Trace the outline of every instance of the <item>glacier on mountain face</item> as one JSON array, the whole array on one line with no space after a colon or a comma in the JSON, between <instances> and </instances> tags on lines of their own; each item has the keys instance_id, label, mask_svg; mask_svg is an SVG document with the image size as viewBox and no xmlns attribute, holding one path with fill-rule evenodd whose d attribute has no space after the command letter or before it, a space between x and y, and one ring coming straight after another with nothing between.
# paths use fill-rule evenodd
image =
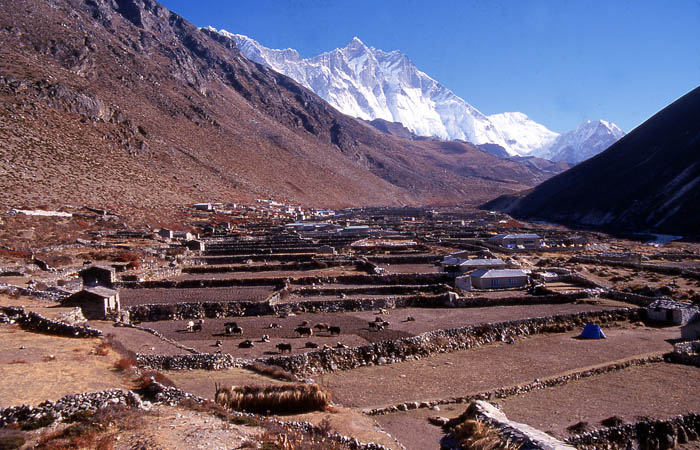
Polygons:
<instances>
[{"instance_id":1,"label":"glacier on mountain face","mask_svg":"<svg viewBox=\"0 0 700 450\"><path fill-rule=\"evenodd\" d=\"M210 31L216 32L234 41L244 56L288 76L315 93L343 113L366 120L381 119L392 122L399 122L418 136L430 136L448 140L464 140L476 144L495 144L504 148L509 155L536 155L555 154L559 148L562 159L572 163L568 158L580 155L586 155L598 150L603 144L597 143L590 149L583 148L580 143L568 140L556 145L561 136L519 112L509 112L487 116L416 67L407 56L397 50L389 52L367 46L355 36L346 47L327 52L313 58L303 59L295 49L268 49L249 37L209 27ZM571 140L584 133L572 135ZM567 151L568 146L575 150Z\"/></svg>"}]
</instances>

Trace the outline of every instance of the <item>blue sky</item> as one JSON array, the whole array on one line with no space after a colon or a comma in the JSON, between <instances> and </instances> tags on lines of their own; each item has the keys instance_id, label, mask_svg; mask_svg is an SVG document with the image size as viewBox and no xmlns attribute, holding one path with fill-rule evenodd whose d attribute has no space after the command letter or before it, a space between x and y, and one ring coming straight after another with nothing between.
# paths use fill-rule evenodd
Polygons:
<instances>
[{"instance_id":1,"label":"blue sky","mask_svg":"<svg viewBox=\"0 0 700 450\"><path fill-rule=\"evenodd\" d=\"M604 119L612 121L628 132L665 106L700 84L700 0L645 1L491 0L478 1L352 0L234 0L160 0L163 4L197 26L210 26L250 36L269 48L295 48L306 58L346 45L356 35L367 45L389 51L397 49L403 52L423 71L486 114L508 111L520 111L557 132L568 131L584 120Z\"/></svg>"}]
</instances>

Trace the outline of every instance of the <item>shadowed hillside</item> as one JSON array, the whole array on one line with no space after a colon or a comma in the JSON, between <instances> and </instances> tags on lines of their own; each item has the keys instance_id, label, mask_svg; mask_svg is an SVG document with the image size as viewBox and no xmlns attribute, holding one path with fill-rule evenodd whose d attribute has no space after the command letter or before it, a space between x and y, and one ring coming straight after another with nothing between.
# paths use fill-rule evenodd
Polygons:
<instances>
[{"instance_id":1,"label":"shadowed hillside","mask_svg":"<svg viewBox=\"0 0 700 450\"><path fill-rule=\"evenodd\" d=\"M533 218L562 223L634 232L648 231L698 237L700 233L700 88L696 88L655 115L604 152L543 183L524 195L499 198L483 206L489 209L499 209L521 218Z\"/></svg>"}]
</instances>

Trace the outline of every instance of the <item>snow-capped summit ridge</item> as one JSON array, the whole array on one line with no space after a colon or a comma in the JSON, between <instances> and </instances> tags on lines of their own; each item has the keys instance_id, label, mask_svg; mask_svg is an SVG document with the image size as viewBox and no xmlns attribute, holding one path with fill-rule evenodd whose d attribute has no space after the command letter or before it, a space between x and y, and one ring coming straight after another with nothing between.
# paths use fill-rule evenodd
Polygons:
<instances>
[{"instance_id":1,"label":"snow-capped summit ridge","mask_svg":"<svg viewBox=\"0 0 700 450\"><path fill-rule=\"evenodd\" d=\"M509 112L487 116L416 67L409 57L398 50L387 52L367 45L356 36L344 47L329 51L312 58L301 58L298 52L292 49L280 50L268 49L249 37L209 27L209 31L214 31L233 40L244 56L292 78L321 97L343 113L366 120L380 119L400 123L417 135L453 140L458 139L477 144L496 144L502 147L511 155L543 153L551 147L559 135L520 112ZM615 128L621 132L615 125L602 121L611 129ZM612 130L611 135L619 134Z\"/></svg>"}]
</instances>

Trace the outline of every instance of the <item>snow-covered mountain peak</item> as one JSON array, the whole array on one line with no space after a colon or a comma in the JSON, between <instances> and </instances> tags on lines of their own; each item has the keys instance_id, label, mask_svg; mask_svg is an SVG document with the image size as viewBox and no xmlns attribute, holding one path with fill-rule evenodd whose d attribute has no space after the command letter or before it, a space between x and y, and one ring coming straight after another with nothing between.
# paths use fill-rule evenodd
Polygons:
<instances>
[{"instance_id":1,"label":"snow-covered mountain peak","mask_svg":"<svg viewBox=\"0 0 700 450\"><path fill-rule=\"evenodd\" d=\"M572 163L576 163L589 158L603 151L626 134L614 123L603 120L586 120L575 129L559 136L549 145L536 150L533 154L554 161L566 161Z\"/></svg>"},{"instance_id":2,"label":"snow-covered mountain peak","mask_svg":"<svg viewBox=\"0 0 700 450\"><path fill-rule=\"evenodd\" d=\"M219 33L232 39L246 57L263 64L294 79L320 96L342 112L366 120L381 119L400 123L417 135L464 140L477 144L492 143L502 146L511 155L526 153L532 150L528 144L516 144L510 134L501 132L485 115L417 68L407 56L398 50L388 52L367 46L358 38L353 38L345 47L327 52L313 58L304 59L284 50L267 49L248 37L221 31Z\"/></svg>"},{"instance_id":3,"label":"snow-covered mountain peak","mask_svg":"<svg viewBox=\"0 0 700 450\"><path fill-rule=\"evenodd\" d=\"M346 48L353 47L362 47L366 49L367 48L363 42L363 41L358 38L356 35L355 37L353 37L346 47Z\"/></svg>"},{"instance_id":4,"label":"snow-covered mountain peak","mask_svg":"<svg viewBox=\"0 0 700 450\"><path fill-rule=\"evenodd\" d=\"M380 119L400 123L416 135L437 137L443 139L468 141L474 144L495 144L501 146L511 155L539 154L549 151L559 135L520 112L509 112L487 116L416 67L407 55L397 50L388 52L366 45L357 37L353 37L345 47L329 51L312 58L301 58L298 52L292 49L280 50L268 49L249 37L209 27L209 29L233 40L244 56L292 78L321 97L343 113L366 120ZM624 133L612 124L600 120L599 126L606 126L609 132L600 131L599 135L620 136ZM585 141L595 132L579 130L577 136Z\"/></svg>"}]
</instances>

